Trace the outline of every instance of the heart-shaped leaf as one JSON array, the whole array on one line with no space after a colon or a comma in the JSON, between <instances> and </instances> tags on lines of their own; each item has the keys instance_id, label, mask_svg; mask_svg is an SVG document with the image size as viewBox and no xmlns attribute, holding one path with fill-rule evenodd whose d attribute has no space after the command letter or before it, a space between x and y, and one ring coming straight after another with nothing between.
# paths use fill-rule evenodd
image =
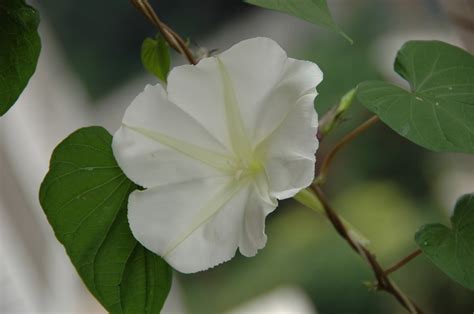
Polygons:
<instances>
[{"instance_id":1,"label":"heart-shaped leaf","mask_svg":"<svg viewBox=\"0 0 474 314\"><path fill-rule=\"evenodd\" d=\"M351 43L353 42L351 38L348 37L334 21L327 4L326 0L287 0L283 1L279 0L245 0L245 2L261 7L278 11L294 16L312 23L329 29L334 31L342 36Z\"/></svg>"},{"instance_id":2,"label":"heart-shaped leaf","mask_svg":"<svg viewBox=\"0 0 474 314\"><path fill-rule=\"evenodd\" d=\"M168 74L170 70L170 57L169 48L166 42L163 37L157 35L156 39L146 38L143 42L141 49L141 59L144 66L148 71L156 76L162 81L166 83Z\"/></svg>"},{"instance_id":3,"label":"heart-shaped leaf","mask_svg":"<svg viewBox=\"0 0 474 314\"><path fill-rule=\"evenodd\" d=\"M456 204L452 218L452 227L450 228L440 224L432 224L423 226L417 233L415 237L417 243L425 255L438 267L453 279L469 289L474 290L474 194L468 194L460 198Z\"/></svg>"},{"instance_id":4,"label":"heart-shaped leaf","mask_svg":"<svg viewBox=\"0 0 474 314\"><path fill-rule=\"evenodd\" d=\"M37 31L39 23L39 16L36 10L30 6L25 4L25 0L2 0L0 3L0 116L6 113L14 104L26 86L30 78L35 71L41 48L40 38Z\"/></svg>"},{"instance_id":5,"label":"heart-shaped leaf","mask_svg":"<svg viewBox=\"0 0 474 314\"><path fill-rule=\"evenodd\" d=\"M127 205L128 195L137 187L123 173L116 162L111 149L112 136L102 127L91 127L81 129L73 133L57 146L51 158L50 169L41 186L40 195L40 202L58 239L64 246L72 262L88 288L109 313L159 313L170 289L171 279L171 268L159 257L148 251L135 240L129 228L127 217Z\"/></svg>"},{"instance_id":6,"label":"heart-shaped leaf","mask_svg":"<svg viewBox=\"0 0 474 314\"><path fill-rule=\"evenodd\" d=\"M442 42L434 41L412 41L405 44L398 53L395 64L395 71L410 83L411 91L407 91L389 83L378 81L372 81L361 83L358 88L358 98L362 104L377 115L381 120L398 133L419 145L431 150L442 152L457 152L474 153L474 56L459 48Z\"/></svg>"}]
</instances>

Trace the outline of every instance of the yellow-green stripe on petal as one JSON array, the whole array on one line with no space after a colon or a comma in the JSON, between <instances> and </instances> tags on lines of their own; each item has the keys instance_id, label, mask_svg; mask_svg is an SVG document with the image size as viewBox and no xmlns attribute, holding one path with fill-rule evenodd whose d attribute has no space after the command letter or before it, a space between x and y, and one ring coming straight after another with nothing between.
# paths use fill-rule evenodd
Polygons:
<instances>
[{"instance_id":1,"label":"yellow-green stripe on petal","mask_svg":"<svg viewBox=\"0 0 474 314\"><path fill-rule=\"evenodd\" d=\"M222 209L239 191L243 185L243 181L238 182L232 181L226 185L219 191L199 210L197 215L193 220L191 224L189 224L185 232L182 233L178 238L174 239L165 251L162 257L166 258L170 254L183 242L190 236L200 227L204 224Z\"/></svg>"},{"instance_id":2,"label":"yellow-green stripe on petal","mask_svg":"<svg viewBox=\"0 0 474 314\"><path fill-rule=\"evenodd\" d=\"M202 162L212 167L221 171L226 174L231 174L232 169L230 165L231 156L227 156L223 154L209 150L182 140L177 139L158 132L143 128L123 124L124 126L145 136L161 144L169 147L189 157Z\"/></svg>"},{"instance_id":3,"label":"yellow-green stripe on petal","mask_svg":"<svg viewBox=\"0 0 474 314\"><path fill-rule=\"evenodd\" d=\"M232 81L222 61L217 56L216 58L222 81L224 100L225 112L229 135L234 153L244 159L250 159L252 152L252 147L244 125L241 113L239 108Z\"/></svg>"}]
</instances>

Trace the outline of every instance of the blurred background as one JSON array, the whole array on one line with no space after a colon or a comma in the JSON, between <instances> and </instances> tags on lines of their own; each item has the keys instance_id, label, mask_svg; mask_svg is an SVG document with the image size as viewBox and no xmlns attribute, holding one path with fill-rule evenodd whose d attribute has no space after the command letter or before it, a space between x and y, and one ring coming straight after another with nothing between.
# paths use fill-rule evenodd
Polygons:
<instances>
[{"instance_id":1,"label":"blurred background","mask_svg":"<svg viewBox=\"0 0 474 314\"><path fill-rule=\"evenodd\" d=\"M52 150L65 137L80 126L103 125L112 133L118 128L125 109L146 84L157 82L140 65L140 46L144 38L153 36L155 31L128 1L65 1L43 0L30 3L38 8L42 16L41 33L43 48L37 71L17 103L0 121L0 313L100 313L104 312L83 286L46 220L38 201L38 189L47 169ZM159 15L182 36L191 39L192 47L223 50L243 39L259 36L271 37L282 45L291 57L312 60L323 69L325 79L319 87L315 106L321 117L342 95L362 80L382 78L403 84L392 69L395 53L409 39L438 39L473 50L474 1L466 0L359 0L327 0L335 19L355 42L352 46L338 35L286 15L250 6L238 0L167 0L151 1ZM176 274L171 294L164 309L166 313L404 313L403 309L389 296L368 289L373 277L367 266L336 234L325 218L292 201L285 201L267 220L268 244L256 257L249 259L238 256L230 262L209 271L192 275ZM422 224L434 222L449 223L449 215L456 199L464 193L474 192L474 157L461 154L434 154L412 144L380 123L353 142L338 155L326 188L335 207L371 240L370 247L383 265L388 266L415 249L414 234ZM401 287L429 313L473 313L474 298L471 292L451 281L425 258L420 256L392 276ZM350 111L348 121L326 139L319 151L320 159L340 137L371 115L355 102ZM173 55L173 63L177 65L186 62L180 55Z\"/></svg>"}]
</instances>

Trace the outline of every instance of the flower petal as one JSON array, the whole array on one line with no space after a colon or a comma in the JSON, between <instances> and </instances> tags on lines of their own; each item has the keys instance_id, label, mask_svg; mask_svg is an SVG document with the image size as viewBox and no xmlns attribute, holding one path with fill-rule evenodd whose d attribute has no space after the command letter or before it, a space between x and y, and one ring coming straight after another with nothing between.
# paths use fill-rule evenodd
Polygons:
<instances>
[{"instance_id":1,"label":"flower petal","mask_svg":"<svg viewBox=\"0 0 474 314\"><path fill-rule=\"evenodd\" d=\"M273 90L279 83L283 77L286 63L288 59L285 51L274 41L268 38L254 38L242 41L220 54L219 58L222 62L229 76L233 86L242 116L243 121L245 121L249 134L251 136L260 125L257 114L265 104L264 100Z\"/></svg>"},{"instance_id":2,"label":"flower petal","mask_svg":"<svg viewBox=\"0 0 474 314\"><path fill-rule=\"evenodd\" d=\"M167 95L160 85L146 87L144 92L139 95L128 108L124 117L122 127L114 134L112 147L115 156L120 166L127 176L135 182L145 187L149 187L217 175L222 175L227 167L230 154L225 148L192 118L172 103L167 100Z\"/></svg>"},{"instance_id":3,"label":"flower petal","mask_svg":"<svg viewBox=\"0 0 474 314\"><path fill-rule=\"evenodd\" d=\"M254 112L258 112L261 101L272 89L281 80L287 58L286 54L280 46L272 40L267 38L255 38L242 41L216 57L202 59L196 66L183 66L173 69L168 78L168 92L170 100L201 122L212 134L216 134L222 142L232 147L229 133L227 127L225 101L225 88L218 60L222 61L222 66L229 77L229 82L232 86L239 109L246 127L246 131L250 137L258 125Z\"/></svg>"},{"instance_id":4,"label":"flower petal","mask_svg":"<svg viewBox=\"0 0 474 314\"><path fill-rule=\"evenodd\" d=\"M181 108L194 118L223 144L231 150L232 145L229 136L225 112L223 86L216 59L214 58L204 58L196 65L185 65L173 68L168 77L168 82L167 89L169 100Z\"/></svg>"},{"instance_id":5,"label":"flower petal","mask_svg":"<svg viewBox=\"0 0 474 314\"><path fill-rule=\"evenodd\" d=\"M276 42L268 38L254 38L240 42L218 56L204 59L195 66L188 65L179 67L172 70L168 79L168 91L170 99L203 124L213 134L231 149L232 145L227 127L225 105L225 90L222 77L219 73L219 59L228 75L233 88L238 106L248 134L254 140L254 144L258 143L266 136L281 122L298 99L309 92L314 92L314 88L322 81L322 73L315 63L287 58L286 53Z\"/></svg>"},{"instance_id":6,"label":"flower petal","mask_svg":"<svg viewBox=\"0 0 474 314\"><path fill-rule=\"evenodd\" d=\"M257 144L264 140L268 136L279 126L301 98L309 94L314 98L317 94L315 87L322 81L323 75L321 71L317 65L308 61L304 61L288 58L285 64L281 79L263 99L256 109L259 110L254 114L255 124L253 138Z\"/></svg>"},{"instance_id":7,"label":"flower petal","mask_svg":"<svg viewBox=\"0 0 474 314\"><path fill-rule=\"evenodd\" d=\"M280 124L299 98L309 93L315 93L314 89L322 81L322 73L317 65L311 62L292 59L287 57L286 52L274 41L268 38L255 38L246 40L235 45L218 56L225 66L232 82L243 119L255 144L259 143L262 139L274 130L275 126Z\"/></svg>"},{"instance_id":8,"label":"flower petal","mask_svg":"<svg viewBox=\"0 0 474 314\"><path fill-rule=\"evenodd\" d=\"M314 177L315 154L319 144L316 136L318 124L316 110L315 112L313 102L316 95L313 93L301 97L286 117L274 131L259 145L258 149L265 158L265 171L268 178L270 194L278 199L285 199L293 196L300 190L310 185Z\"/></svg>"},{"instance_id":9,"label":"flower petal","mask_svg":"<svg viewBox=\"0 0 474 314\"><path fill-rule=\"evenodd\" d=\"M250 257L256 255L257 251L265 246L267 239L265 232L265 219L268 214L275 210L278 204L276 199L269 197L265 179L261 176L259 176L264 186L263 191L258 181L254 183L254 186L250 190L244 213L243 229L240 240L239 251L245 256Z\"/></svg>"},{"instance_id":10,"label":"flower petal","mask_svg":"<svg viewBox=\"0 0 474 314\"><path fill-rule=\"evenodd\" d=\"M128 216L131 229L135 237L147 248L163 257L175 269L185 273L189 273L207 269L230 259L234 256L237 248L241 229L242 212L247 198L248 188L236 185L228 178L220 178L200 179L149 189L145 191L134 191L129 198L129 209Z\"/></svg>"}]
</instances>

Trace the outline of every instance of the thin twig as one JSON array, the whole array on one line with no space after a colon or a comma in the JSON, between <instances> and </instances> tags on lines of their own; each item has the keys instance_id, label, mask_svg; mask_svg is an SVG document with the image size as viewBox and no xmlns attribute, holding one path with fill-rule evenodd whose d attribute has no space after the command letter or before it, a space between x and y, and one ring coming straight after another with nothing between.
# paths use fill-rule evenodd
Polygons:
<instances>
[{"instance_id":1,"label":"thin twig","mask_svg":"<svg viewBox=\"0 0 474 314\"><path fill-rule=\"evenodd\" d=\"M341 139L328 154L324 160L321 167L318 178L318 182L324 182L328 172L328 170L334 158L341 148L345 147L344 146L370 127L379 121L378 117L374 115L358 127Z\"/></svg>"},{"instance_id":2,"label":"thin twig","mask_svg":"<svg viewBox=\"0 0 474 314\"><path fill-rule=\"evenodd\" d=\"M374 254L356 240L352 238L350 234L345 227L339 216L329 203L320 187L314 183L311 188L320 201L331 223L342 238L351 246L353 250L366 259L372 270L377 281L377 289L388 293L395 297L400 304L411 313L416 314L423 314L422 310L409 298L390 280L379 263L378 263Z\"/></svg>"},{"instance_id":3,"label":"thin twig","mask_svg":"<svg viewBox=\"0 0 474 314\"><path fill-rule=\"evenodd\" d=\"M187 59L189 63L195 65L197 62L192 52L181 37L167 25L161 21L151 5L149 4L148 0L130 0L133 5L141 12L142 12L147 19L157 28L169 45L181 54Z\"/></svg>"},{"instance_id":4,"label":"thin twig","mask_svg":"<svg viewBox=\"0 0 474 314\"><path fill-rule=\"evenodd\" d=\"M407 264L409 262L422 253L422 252L419 248L408 255L392 266L388 268L384 271L385 275L387 276L392 273L396 271L400 268Z\"/></svg>"}]
</instances>

